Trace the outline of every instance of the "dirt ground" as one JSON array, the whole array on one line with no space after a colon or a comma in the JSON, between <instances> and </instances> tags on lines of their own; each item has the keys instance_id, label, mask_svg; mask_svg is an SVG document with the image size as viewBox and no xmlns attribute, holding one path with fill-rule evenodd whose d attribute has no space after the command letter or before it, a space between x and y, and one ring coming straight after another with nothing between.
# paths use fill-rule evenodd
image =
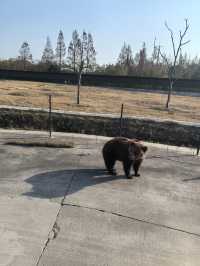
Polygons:
<instances>
[{"instance_id":1,"label":"dirt ground","mask_svg":"<svg viewBox=\"0 0 200 266\"><path fill-rule=\"evenodd\" d=\"M165 104L167 95L162 93L157 93L138 91L123 90L112 88L90 87L85 86L81 87L80 100L80 105L76 105L76 94L77 86L37 82L19 81L14 81L0 80L0 105L39 107L44 108L48 107L48 96L50 93L53 97L53 109L61 109L67 111L80 111L102 113L114 113L119 114L122 102L124 105L124 114L127 115L152 117L185 121L189 121L200 122L200 100L198 96L193 96L173 95L172 98L170 111L165 109Z\"/></svg>"}]
</instances>

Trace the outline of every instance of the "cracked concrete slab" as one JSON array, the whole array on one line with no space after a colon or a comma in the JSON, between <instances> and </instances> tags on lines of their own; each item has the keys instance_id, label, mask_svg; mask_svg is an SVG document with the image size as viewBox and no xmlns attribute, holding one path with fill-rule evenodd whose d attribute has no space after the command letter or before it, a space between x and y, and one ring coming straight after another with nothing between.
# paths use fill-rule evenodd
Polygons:
<instances>
[{"instance_id":1,"label":"cracked concrete slab","mask_svg":"<svg viewBox=\"0 0 200 266\"><path fill-rule=\"evenodd\" d=\"M59 205L58 203L52 203L47 200L42 201L38 199L29 199L25 197L16 197L9 198L1 195L0 200L0 236L0 266L19 266L36 265L39 256L42 251L44 244L49 233L53 225L56 216L58 211Z\"/></svg>"},{"instance_id":2,"label":"cracked concrete slab","mask_svg":"<svg viewBox=\"0 0 200 266\"><path fill-rule=\"evenodd\" d=\"M192 155L195 150L173 148L160 145L149 144L149 151L146 159L141 169L141 177L130 180L125 179L121 165L117 163L118 176L114 177L107 174L105 170L101 154L101 148L107 138L75 134L53 133L56 137L70 139L76 143L75 148L71 149L32 148L0 145L0 246L0 266L30 266L34 265L47 266L63 266L96 265L101 266L134 265L195 266L199 265L200 228L199 224L200 216L200 193L199 158ZM47 133L7 130L0 131L0 144L6 139L19 137L34 138L46 137Z\"/></svg>"},{"instance_id":3,"label":"cracked concrete slab","mask_svg":"<svg viewBox=\"0 0 200 266\"><path fill-rule=\"evenodd\" d=\"M200 242L200 238L183 233L159 227L153 225L145 224L122 217L116 216L111 214L83 208L68 206L63 206L57 222L60 228L59 234L54 240L50 241L38 266L53 266L57 265L84 266L102 266L106 265L113 266L123 266L121 265L131 266L135 265L140 266L158 265L167 266L174 266L199 265L200 255L199 250Z\"/></svg>"},{"instance_id":4,"label":"cracked concrete slab","mask_svg":"<svg viewBox=\"0 0 200 266\"><path fill-rule=\"evenodd\" d=\"M196 234L200 234L200 228L199 224L200 218L200 188L199 184L200 178L200 169L199 158L170 153L169 157L163 156L160 151L157 151L157 156L160 153L161 158L151 158L156 152L156 150L150 148L147 157L142 166L141 171L141 177L130 180L125 179L120 164L118 164L119 176L109 176L104 172L99 169L99 171L94 168L94 162L97 169L101 166L103 170L103 163L96 159L93 162L93 170L84 171L81 175L75 175L72 185L64 203L90 207L113 212L151 222L187 231ZM90 165L92 161L92 156L101 158L100 151L98 155L90 155L86 156L82 159L81 164Z\"/></svg>"},{"instance_id":5,"label":"cracked concrete slab","mask_svg":"<svg viewBox=\"0 0 200 266\"><path fill-rule=\"evenodd\" d=\"M62 200L70 183L73 174L73 170L76 169L78 161L76 153L73 155L69 150L65 149L32 148L0 145L0 235L1 233L0 242L0 266L35 266L43 250L45 244L52 229L61 205ZM14 138L16 131L10 133ZM24 136L19 131L19 135Z\"/></svg>"}]
</instances>

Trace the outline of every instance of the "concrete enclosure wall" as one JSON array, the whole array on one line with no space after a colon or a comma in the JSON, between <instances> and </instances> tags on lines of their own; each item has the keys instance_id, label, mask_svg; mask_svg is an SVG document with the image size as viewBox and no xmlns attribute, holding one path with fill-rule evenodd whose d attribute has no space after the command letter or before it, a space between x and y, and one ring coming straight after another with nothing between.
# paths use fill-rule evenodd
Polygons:
<instances>
[{"instance_id":1,"label":"concrete enclosure wall","mask_svg":"<svg viewBox=\"0 0 200 266\"><path fill-rule=\"evenodd\" d=\"M123 117L122 135L127 137L140 139L159 143L190 147L198 147L200 142L200 124L186 123L164 120L130 117ZM102 114L77 113L71 112L54 111L52 114L52 126L54 131L67 132L82 133L106 136L119 136L119 128L120 120L118 116L114 115ZM5 107L0 109L0 127L3 128L37 129L42 130L48 130L49 124L48 110L33 109L27 108L21 108Z\"/></svg>"}]
</instances>

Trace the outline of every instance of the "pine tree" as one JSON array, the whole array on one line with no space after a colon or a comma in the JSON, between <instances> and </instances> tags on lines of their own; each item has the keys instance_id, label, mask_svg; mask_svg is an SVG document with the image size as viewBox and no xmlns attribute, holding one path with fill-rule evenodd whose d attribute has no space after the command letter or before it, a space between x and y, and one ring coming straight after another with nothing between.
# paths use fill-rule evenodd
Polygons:
<instances>
[{"instance_id":1,"label":"pine tree","mask_svg":"<svg viewBox=\"0 0 200 266\"><path fill-rule=\"evenodd\" d=\"M69 61L73 71L76 72L76 63L78 60L78 52L79 36L77 30L74 30L72 34L72 40L69 45L68 50L68 63Z\"/></svg>"},{"instance_id":2,"label":"pine tree","mask_svg":"<svg viewBox=\"0 0 200 266\"><path fill-rule=\"evenodd\" d=\"M30 61L28 62L32 61L32 56L30 52L30 48L28 42L23 42L23 43L19 51L20 54L19 59L20 60L23 62L23 70L27 69L26 68L26 62Z\"/></svg>"},{"instance_id":3,"label":"pine tree","mask_svg":"<svg viewBox=\"0 0 200 266\"><path fill-rule=\"evenodd\" d=\"M63 63L65 54L66 54L66 48L64 40L63 32L60 30L57 41L56 54L57 61L60 69L61 71L61 67Z\"/></svg>"},{"instance_id":4,"label":"pine tree","mask_svg":"<svg viewBox=\"0 0 200 266\"><path fill-rule=\"evenodd\" d=\"M86 52L86 65L85 67L86 71L94 71L94 67L96 66L96 53L93 42L93 38L91 34L89 32L87 37Z\"/></svg>"},{"instance_id":5,"label":"pine tree","mask_svg":"<svg viewBox=\"0 0 200 266\"><path fill-rule=\"evenodd\" d=\"M47 37L46 43L43 53L41 61L44 63L49 64L53 63L54 57L53 48L52 50L51 42L49 37Z\"/></svg>"},{"instance_id":6,"label":"pine tree","mask_svg":"<svg viewBox=\"0 0 200 266\"><path fill-rule=\"evenodd\" d=\"M139 57L138 70L139 74L140 74L142 75L144 71L145 64L147 60L146 47L146 45L144 41L142 49L140 50Z\"/></svg>"},{"instance_id":7,"label":"pine tree","mask_svg":"<svg viewBox=\"0 0 200 266\"><path fill-rule=\"evenodd\" d=\"M127 45L124 41L124 44L122 48L121 47L121 52L120 52L118 60L118 64L122 65L126 67L131 67L129 66L133 65L134 61L133 59L132 50L130 45Z\"/></svg>"}]
</instances>

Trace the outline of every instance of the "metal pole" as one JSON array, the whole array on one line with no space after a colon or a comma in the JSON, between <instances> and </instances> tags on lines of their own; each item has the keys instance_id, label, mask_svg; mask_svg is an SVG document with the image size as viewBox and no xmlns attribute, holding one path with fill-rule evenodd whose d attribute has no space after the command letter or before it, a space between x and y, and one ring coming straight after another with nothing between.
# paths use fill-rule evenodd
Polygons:
<instances>
[{"instance_id":1,"label":"metal pole","mask_svg":"<svg viewBox=\"0 0 200 266\"><path fill-rule=\"evenodd\" d=\"M198 134L198 139L196 147L196 156L198 156L200 151L200 136Z\"/></svg>"},{"instance_id":2,"label":"metal pole","mask_svg":"<svg viewBox=\"0 0 200 266\"><path fill-rule=\"evenodd\" d=\"M52 95L49 95L49 136L51 139L52 133Z\"/></svg>"},{"instance_id":3,"label":"metal pole","mask_svg":"<svg viewBox=\"0 0 200 266\"><path fill-rule=\"evenodd\" d=\"M124 105L122 103L121 107L121 111L120 120L120 136L122 136L122 129L123 115L123 109Z\"/></svg>"},{"instance_id":4,"label":"metal pole","mask_svg":"<svg viewBox=\"0 0 200 266\"><path fill-rule=\"evenodd\" d=\"M199 145L197 148L196 156L197 155L198 156L199 155L200 147Z\"/></svg>"}]
</instances>

